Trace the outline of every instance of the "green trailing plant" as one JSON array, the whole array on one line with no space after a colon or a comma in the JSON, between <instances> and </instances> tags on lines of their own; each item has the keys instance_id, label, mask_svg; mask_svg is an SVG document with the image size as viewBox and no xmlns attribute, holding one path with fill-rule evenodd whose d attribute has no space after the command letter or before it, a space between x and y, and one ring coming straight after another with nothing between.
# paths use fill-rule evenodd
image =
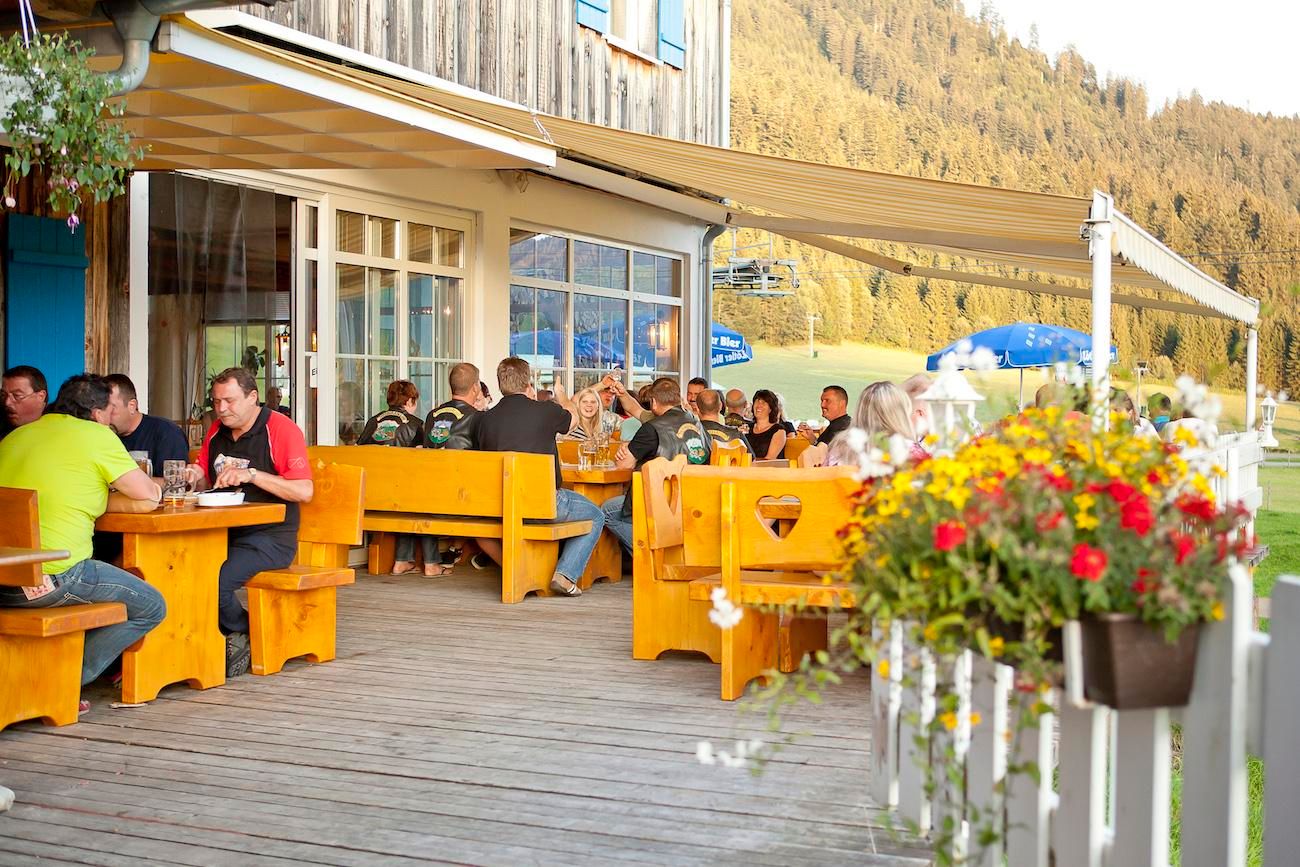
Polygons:
<instances>
[{"instance_id":1,"label":"green trailing plant","mask_svg":"<svg viewBox=\"0 0 1300 867\"><path fill-rule=\"evenodd\" d=\"M80 221L77 210L84 201L103 202L125 191L126 174L143 152L131 143L131 136L116 119L124 111L124 103L109 104L116 79L96 73L87 63L92 53L62 35L37 34L27 39L17 32L0 42L0 130L9 149L5 153L4 207L16 208L15 186L36 167L42 167L47 180L47 198L51 211L68 214L67 223L74 232Z\"/></svg>"}]
</instances>

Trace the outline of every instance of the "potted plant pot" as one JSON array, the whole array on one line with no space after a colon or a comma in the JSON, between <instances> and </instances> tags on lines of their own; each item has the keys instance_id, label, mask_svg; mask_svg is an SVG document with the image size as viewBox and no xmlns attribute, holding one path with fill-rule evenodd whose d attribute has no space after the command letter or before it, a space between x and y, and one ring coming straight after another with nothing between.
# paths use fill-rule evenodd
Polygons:
<instances>
[{"instance_id":1,"label":"potted plant pot","mask_svg":"<svg viewBox=\"0 0 1300 867\"><path fill-rule=\"evenodd\" d=\"M1104 613L1087 616L1081 621L1085 695L1089 700L1120 710L1185 706L1189 700L1195 668L1199 623L1186 627L1172 644L1166 640L1163 632L1148 625L1132 614Z\"/></svg>"}]
</instances>

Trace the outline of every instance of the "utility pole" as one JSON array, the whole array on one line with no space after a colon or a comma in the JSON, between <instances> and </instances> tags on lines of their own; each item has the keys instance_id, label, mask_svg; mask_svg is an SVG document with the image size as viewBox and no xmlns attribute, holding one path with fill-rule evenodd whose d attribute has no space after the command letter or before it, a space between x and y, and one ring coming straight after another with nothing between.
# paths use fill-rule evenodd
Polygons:
<instances>
[{"instance_id":1,"label":"utility pole","mask_svg":"<svg viewBox=\"0 0 1300 867\"><path fill-rule=\"evenodd\" d=\"M816 314L807 314L809 329L809 357L813 358L817 357L815 347L815 323L821 319L820 315Z\"/></svg>"}]
</instances>

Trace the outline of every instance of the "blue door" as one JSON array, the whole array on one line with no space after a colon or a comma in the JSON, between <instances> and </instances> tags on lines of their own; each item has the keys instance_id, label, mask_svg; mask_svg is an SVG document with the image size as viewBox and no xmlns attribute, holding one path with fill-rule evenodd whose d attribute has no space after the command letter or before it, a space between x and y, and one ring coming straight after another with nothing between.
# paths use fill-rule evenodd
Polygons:
<instances>
[{"instance_id":1,"label":"blue door","mask_svg":"<svg viewBox=\"0 0 1300 867\"><path fill-rule=\"evenodd\" d=\"M10 214L8 218L8 239L6 251L7 295L7 314L5 322L5 368L24 363L41 369L50 386L50 401L65 378L85 371L85 273L88 263L84 249L85 233L71 233L65 220Z\"/></svg>"}]
</instances>

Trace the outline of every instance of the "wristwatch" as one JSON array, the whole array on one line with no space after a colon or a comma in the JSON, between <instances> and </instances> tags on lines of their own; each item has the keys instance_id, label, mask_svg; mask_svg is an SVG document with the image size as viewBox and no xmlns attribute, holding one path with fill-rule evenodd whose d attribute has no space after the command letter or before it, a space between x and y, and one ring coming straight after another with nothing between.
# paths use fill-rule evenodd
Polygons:
<instances>
[{"instance_id":1,"label":"wristwatch","mask_svg":"<svg viewBox=\"0 0 1300 867\"><path fill-rule=\"evenodd\" d=\"M250 467L248 468L250 475L250 483L253 483L256 477L257 473L256 468Z\"/></svg>"}]
</instances>

